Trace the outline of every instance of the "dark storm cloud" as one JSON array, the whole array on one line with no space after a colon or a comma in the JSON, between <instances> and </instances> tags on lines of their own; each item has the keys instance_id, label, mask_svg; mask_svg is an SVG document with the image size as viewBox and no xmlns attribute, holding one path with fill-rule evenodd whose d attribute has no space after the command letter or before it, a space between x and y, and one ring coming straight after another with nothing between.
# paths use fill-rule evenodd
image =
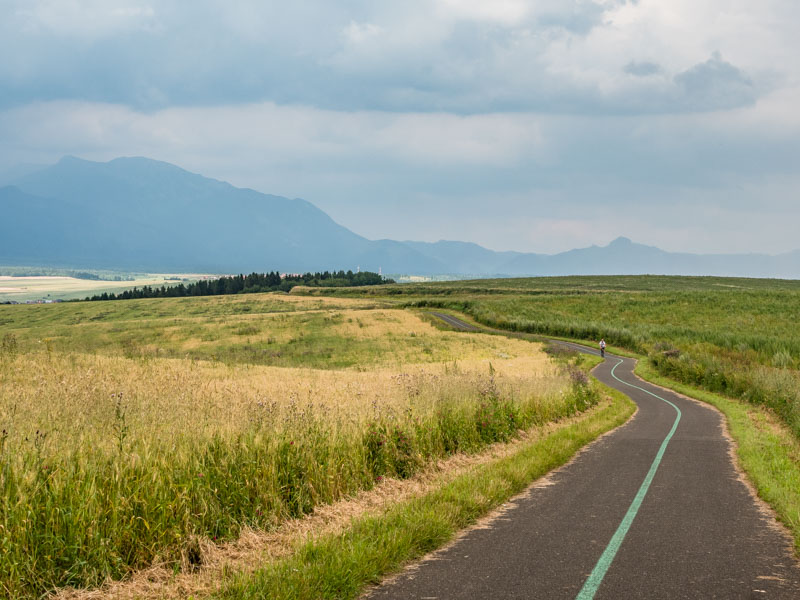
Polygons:
<instances>
[{"instance_id":1,"label":"dark storm cloud","mask_svg":"<svg viewBox=\"0 0 800 600\"><path fill-rule=\"evenodd\" d=\"M760 91L739 68L716 57L675 76L673 88L649 85L645 76L661 72L656 62L629 62L624 71L643 80L640 87L617 89L598 79L586 79L578 69L553 68L553 48L563 44L566 49L604 24L611 11L626 2L556 1L526 3L513 0L491 3L410 0L402 5L312 0L300 4L240 2L229 5L208 0L193 2L189 11L182 2L164 1L151 6L132 0L89 1L82 10L64 8L75 5L30 0L9 2L0 24L0 107L17 106L35 101L74 100L123 104L147 111L172 106L208 106L266 101L340 110L443 111L465 114L511 111L593 114L710 110L751 103Z\"/></svg>"}]
</instances>

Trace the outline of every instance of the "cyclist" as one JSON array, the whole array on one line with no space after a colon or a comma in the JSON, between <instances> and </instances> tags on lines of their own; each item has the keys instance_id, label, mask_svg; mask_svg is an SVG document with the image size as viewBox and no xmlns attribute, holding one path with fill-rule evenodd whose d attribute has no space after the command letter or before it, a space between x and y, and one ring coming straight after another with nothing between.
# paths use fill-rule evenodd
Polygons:
<instances>
[{"instance_id":1,"label":"cyclist","mask_svg":"<svg viewBox=\"0 0 800 600\"><path fill-rule=\"evenodd\" d=\"M602 338L599 343L601 357L604 357L605 353L606 343Z\"/></svg>"}]
</instances>

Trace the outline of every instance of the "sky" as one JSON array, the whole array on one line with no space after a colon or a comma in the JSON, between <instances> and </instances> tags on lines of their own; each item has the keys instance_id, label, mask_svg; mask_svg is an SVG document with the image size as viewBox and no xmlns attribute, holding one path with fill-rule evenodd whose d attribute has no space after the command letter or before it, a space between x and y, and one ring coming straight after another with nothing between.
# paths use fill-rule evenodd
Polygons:
<instances>
[{"instance_id":1,"label":"sky","mask_svg":"<svg viewBox=\"0 0 800 600\"><path fill-rule=\"evenodd\" d=\"M800 248L800 4L795 0L340 0L275 1L269 0L0 0L0 175L17 172L19 165L54 163L65 154L103 162L121 156L146 156L243 187L312 202L341 224L370 239L474 241L491 249L549 253L609 242L620 235L668 250L707 253L760 252L775 254Z\"/></svg>"}]
</instances>

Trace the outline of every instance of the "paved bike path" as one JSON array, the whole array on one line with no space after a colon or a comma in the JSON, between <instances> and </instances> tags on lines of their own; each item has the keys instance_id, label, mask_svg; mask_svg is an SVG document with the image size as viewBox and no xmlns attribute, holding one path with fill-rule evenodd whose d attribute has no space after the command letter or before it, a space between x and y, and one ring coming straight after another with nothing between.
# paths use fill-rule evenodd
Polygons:
<instances>
[{"instance_id":1,"label":"paved bike path","mask_svg":"<svg viewBox=\"0 0 800 600\"><path fill-rule=\"evenodd\" d=\"M630 422L586 448L574 461L552 474L545 485L535 484L486 527L473 529L447 548L435 554L368 594L373 599L576 598L623 521L675 422L678 408L682 414L635 516L593 597L600 599L673 598L800 598L800 567L792 555L789 538L760 507L738 475L730 454L731 444L724 436L721 415L711 408L645 382L633 375L634 360L610 355L592 372L600 381L629 395L640 409Z\"/></svg>"}]
</instances>

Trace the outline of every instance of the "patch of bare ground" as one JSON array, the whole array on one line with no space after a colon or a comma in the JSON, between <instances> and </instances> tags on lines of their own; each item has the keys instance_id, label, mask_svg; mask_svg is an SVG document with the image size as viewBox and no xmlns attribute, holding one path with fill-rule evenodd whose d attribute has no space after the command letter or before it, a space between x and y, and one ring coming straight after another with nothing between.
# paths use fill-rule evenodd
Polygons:
<instances>
[{"instance_id":1,"label":"patch of bare ground","mask_svg":"<svg viewBox=\"0 0 800 600\"><path fill-rule=\"evenodd\" d=\"M405 480L386 478L370 490L361 492L351 498L329 505L319 506L310 515L288 521L271 531L244 530L236 541L219 545L208 539L198 539L195 551L201 558L185 556L180 570L176 572L172 565L159 564L135 573L128 580L108 582L99 588L90 590L76 589L62 589L50 596L50 600L95 600L100 599L127 600L166 600L205 597L219 590L222 583L235 574L253 572L268 562L289 556L302 544L314 538L342 533L357 518L380 515L399 503L435 490L475 467L516 453L523 447L584 418L592 412L606 407L610 401L605 400L592 410L580 415L521 432L518 438L510 442L494 444L482 452L470 455L459 454L437 462L413 477ZM199 563L199 567L192 567L191 563Z\"/></svg>"}]
</instances>

